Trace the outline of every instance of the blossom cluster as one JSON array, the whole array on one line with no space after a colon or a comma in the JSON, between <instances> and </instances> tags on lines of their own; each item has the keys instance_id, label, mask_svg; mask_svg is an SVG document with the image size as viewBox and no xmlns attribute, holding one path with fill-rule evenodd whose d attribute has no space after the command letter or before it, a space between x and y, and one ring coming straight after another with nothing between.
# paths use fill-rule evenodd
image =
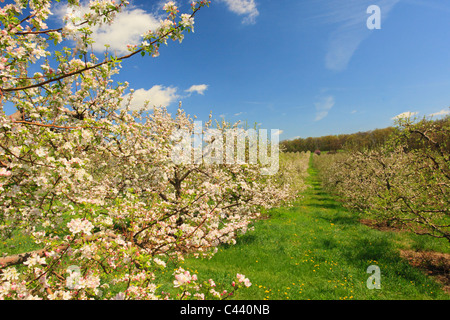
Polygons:
<instances>
[{"instance_id":1,"label":"blossom cluster","mask_svg":"<svg viewBox=\"0 0 450 320\"><path fill-rule=\"evenodd\" d=\"M181 289L181 293L177 296L182 299L192 299L201 300L210 299L225 299L236 294L237 290L243 287L247 288L252 285L249 279L245 277L245 275L237 273L235 278L231 283L231 288L227 289L219 289L213 279L209 279L200 283L198 281L197 274L192 274L188 271L180 267L174 273L175 278L174 283L174 287Z\"/></svg>"},{"instance_id":2,"label":"blossom cluster","mask_svg":"<svg viewBox=\"0 0 450 320\"><path fill-rule=\"evenodd\" d=\"M0 62L0 187L0 236L5 240L18 230L44 249L29 256L20 270L11 266L21 261L0 258L0 299L154 299L167 298L159 289L158 272L166 267L168 261L179 261L190 255L212 257L221 243L234 244L237 236L251 230L253 221L261 216L261 211L293 199L295 193L278 179L261 175L261 164L176 164L171 160L174 144L170 137L179 128L194 130L194 120L180 108L174 116L164 108L156 108L151 112L129 110L130 101L123 101L127 83L115 83L111 78L118 73L121 57L106 57L103 61L86 50L90 44L89 28L104 22L108 23L127 5L127 1L89 1L89 11L80 16L68 13L65 26L50 30L45 23L50 14L51 0L37 0L5 5L0 11L0 23L5 26L0 35L0 47L3 53ZM169 2L164 8L169 14L157 31L142 36L147 44L132 48L131 56L138 53L156 55L158 46L168 39L181 40L184 31L193 31L194 14L210 1L196 1L193 6L193 13L179 15L176 5ZM176 274L174 286L184 292L179 296L186 298L189 292L197 298L222 297L212 284L202 285L207 291L185 291L185 287L198 283L197 276L181 271ZM82 42L58 51L48 44L52 41L72 44L73 36ZM6 102L17 107L17 112L8 117L2 110ZM251 281L240 276L234 283L248 287ZM222 133L231 125L223 122L216 125ZM76 265L80 272L67 272ZM78 1L69 1L75 8L80 5ZM40 67L42 72L26 73ZM70 20L75 29L68 27ZM214 126L210 120L206 127ZM85 37L77 36L84 31Z\"/></svg>"},{"instance_id":3,"label":"blossom cluster","mask_svg":"<svg viewBox=\"0 0 450 320\"><path fill-rule=\"evenodd\" d=\"M67 225L71 233L75 235L75 234L82 233L87 235L91 235L91 231L94 227L92 223L89 221L85 219L72 219Z\"/></svg>"},{"instance_id":4,"label":"blossom cluster","mask_svg":"<svg viewBox=\"0 0 450 320\"><path fill-rule=\"evenodd\" d=\"M239 283L243 283L246 287L250 287L251 285L251 283L249 279L244 276L246 275L240 274L238 272L237 276L236 276L239 282Z\"/></svg>"}]
</instances>

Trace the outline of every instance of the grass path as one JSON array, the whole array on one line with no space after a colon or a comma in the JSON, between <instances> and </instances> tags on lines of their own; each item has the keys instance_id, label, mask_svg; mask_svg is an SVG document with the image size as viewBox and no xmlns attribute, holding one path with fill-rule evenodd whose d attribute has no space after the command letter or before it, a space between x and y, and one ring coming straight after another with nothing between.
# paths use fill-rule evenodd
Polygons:
<instances>
[{"instance_id":1,"label":"grass path","mask_svg":"<svg viewBox=\"0 0 450 320\"><path fill-rule=\"evenodd\" d=\"M355 216L343 208L340 203L322 190L315 169L310 166L308 183L311 187L303 193L303 198L290 208L280 208L271 211L271 219L256 221L254 230L239 238L236 245L221 247L216 255L211 259L188 259L181 265L192 272L198 272L200 279L212 278L218 283L228 283L236 272L244 274L251 280L253 285L249 288L238 292L235 298L246 300L260 299L281 300L288 299L292 300L309 299L318 300L361 299L450 299L449 295L443 292L440 286L421 271L411 266L404 260L400 258L399 249L406 248L429 250L448 250L448 244L407 234L377 231L361 224ZM366 272L369 265L377 265L381 272L381 289L368 289L366 284L370 274Z\"/></svg>"}]
</instances>

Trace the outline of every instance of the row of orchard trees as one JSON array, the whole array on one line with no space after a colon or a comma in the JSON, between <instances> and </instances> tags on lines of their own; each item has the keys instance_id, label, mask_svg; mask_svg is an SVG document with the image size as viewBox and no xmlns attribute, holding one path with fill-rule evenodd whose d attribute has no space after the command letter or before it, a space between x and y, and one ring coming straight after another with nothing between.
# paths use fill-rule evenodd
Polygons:
<instances>
[{"instance_id":1,"label":"row of orchard trees","mask_svg":"<svg viewBox=\"0 0 450 320\"><path fill-rule=\"evenodd\" d=\"M280 169L278 173L275 177L279 186L290 186L291 189L298 194L306 189L307 187L305 182L308 175L308 171L311 152L307 151L308 152L285 152L281 154L279 159L280 163Z\"/></svg>"},{"instance_id":2,"label":"row of orchard trees","mask_svg":"<svg viewBox=\"0 0 450 320\"><path fill-rule=\"evenodd\" d=\"M325 188L342 196L345 204L349 207L360 211L387 223L394 224L407 228L416 233L450 240L450 119L447 115L446 119L439 120L421 119L399 119L397 130L383 146L370 150L348 151L330 155L314 156L315 166L319 169L322 181Z\"/></svg>"},{"instance_id":3,"label":"row of orchard trees","mask_svg":"<svg viewBox=\"0 0 450 320\"><path fill-rule=\"evenodd\" d=\"M90 51L92 27L113 21L116 14L127 5L128 1L90 1L87 10L79 16L69 14L81 6L78 0L67 1L71 7L61 28L49 28L46 23L51 13L51 0L29 0L6 4L0 10L0 48L2 53L0 65L0 235L3 240L18 232L31 236L43 249L32 253L0 258L0 299L147 299L168 298L157 290L161 281L155 272L164 267L169 260L183 259L188 254L212 256L220 243L234 243L236 235L247 231L251 222L259 217L261 208L269 208L294 198L297 191L283 183L283 175L261 176L262 163L246 164L176 164L170 159L175 142L170 136L179 129L194 131L194 120L180 109L174 117L164 109L155 109L151 112L131 112L128 107L123 107L126 84L115 83L111 78L118 73L121 61L138 54L157 56L159 46L169 39L181 41L185 32L192 30L195 14L210 2L205 0L192 2L192 13L179 15L177 6L171 1L164 6L167 16L158 29L145 33L139 46L129 46L129 54L119 57L106 54L101 60ZM179 288L181 297L200 298L221 297L211 281L201 284L195 275L179 268L175 273L174 287ZM245 276L238 274L231 290L252 285ZM8 117L2 109L8 103L18 111ZM229 129L230 125L223 123L216 126L219 131ZM282 167L289 170L287 161Z\"/></svg>"}]
</instances>

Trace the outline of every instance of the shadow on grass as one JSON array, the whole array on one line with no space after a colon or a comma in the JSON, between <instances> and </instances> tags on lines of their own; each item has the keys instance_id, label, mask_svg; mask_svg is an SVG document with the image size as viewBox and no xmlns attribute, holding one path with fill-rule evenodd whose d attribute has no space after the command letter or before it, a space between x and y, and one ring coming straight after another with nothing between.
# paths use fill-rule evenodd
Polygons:
<instances>
[{"instance_id":1,"label":"shadow on grass","mask_svg":"<svg viewBox=\"0 0 450 320\"><path fill-rule=\"evenodd\" d=\"M310 191L308 193L307 200L302 203L303 205L311 207L315 207L323 209L323 208L328 209L334 209L338 210L343 209L342 204L337 201L336 201L334 197L322 191L316 191L318 192Z\"/></svg>"},{"instance_id":2,"label":"shadow on grass","mask_svg":"<svg viewBox=\"0 0 450 320\"><path fill-rule=\"evenodd\" d=\"M350 235L346 230L346 238L337 237L321 238L317 244L318 248L328 250L337 251L349 267L359 269L363 272L371 264L382 263L393 272L410 280L414 279L414 273L411 267L405 264L393 242L389 239L372 230L363 230L357 216L349 213L336 198L324 191L319 178L315 169L310 167L308 183L311 187L307 191L309 199L303 204L313 211L314 217L327 221L333 224L342 226L346 229L351 228ZM329 209L333 212L331 213L319 209Z\"/></svg>"},{"instance_id":3,"label":"shadow on grass","mask_svg":"<svg viewBox=\"0 0 450 320\"><path fill-rule=\"evenodd\" d=\"M353 238L351 242L348 242L342 251L342 256L347 258L349 263L353 263L357 265L361 263L365 264L369 261L382 261L382 260L391 262L393 260L400 260L399 256L396 250L391 241L384 237L378 237L372 234L368 233L360 238Z\"/></svg>"},{"instance_id":4,"label":"shadow on grass","mask_svg":"<svg viewBox=\"0 0 450 320\"><path fill-rule=\"evenodd\" d=\"M303 205L319 209L324 209L337 210L342 209L342 207L339 203L335 203L326 201L309 201L309 203L306 203Z\"/></svg>"},{"instance_id":5,"label":"shadow on grass","mask_svg":"<svg viewBox=\"0 0 450 320\"><path fill-rule=\"evenodd\" d=\"M307 200L302 203L302 205L309 207L312 209L316 208L319 213L321 211L318 209L325 209L341 211L347 211L338 200L337 202L336 197L326 192L322 189L322 185L317 173L316 169L310 167L309 171L308 169L309 175L307 182L310 187L305 193L307 194ZM333 223L351 224L355 224L358 222L354 220L353 222L354 218L347 215L343 215L338 217L334 217Z\"/></svg>"},{"instance_id":6,"label":"shadow on grass","mask_svg":"<svg viewBox=\"0 0 450 320\"><path fill-rule=\"evenodd\" d=\"M257 238L254 234L250 233L245 233L247 234L242 235L239 237L239 241L241 245L249 245L253 243L257 240ZM230 245L233 246L235 245Z\"/></svg>"},{"instance_id":7,"label":"shadow on grass","mask_svg":"<svg viewBox=\"0 0 450 320\"><path fill-rule=\"evenodd\" d=\"M338 225L342 225L347 227L350 226L355 227L353 226L358 226L361 224L356 216L351 215L343 209L341 207L342 211L341 212L330 215L326 213L317 213L316 216L317 218L328 221L329 222Z\"/></svg>"}]
</instances>

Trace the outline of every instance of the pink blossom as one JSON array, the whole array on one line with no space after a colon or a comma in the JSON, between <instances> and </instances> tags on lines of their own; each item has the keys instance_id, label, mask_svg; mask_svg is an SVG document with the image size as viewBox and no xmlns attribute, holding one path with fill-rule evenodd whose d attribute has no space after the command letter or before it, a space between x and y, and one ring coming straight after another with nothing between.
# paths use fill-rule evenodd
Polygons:
<instances>
[{"instance_id":1,"label":"pink blossom","mask_svg":"<svg viewBox=\"0 0 450 320\"><path fill-rule=\"evenodd\" d=\"M0 168L0 176L8 177L11 176L11 171L10 171L5 168Z\"/></svg>"},{"instance_id":2,"label":"pink blossom","mask_svg":"<svg viewBox=\"0 0 450 320\"><path fill-rule=\"evenodd\" d=\"M72 234L83 233L89 235L91 235L91 231L94 227L91 222L85 219L72 219L67 225Z\"/></svg>"}]
</instances>

